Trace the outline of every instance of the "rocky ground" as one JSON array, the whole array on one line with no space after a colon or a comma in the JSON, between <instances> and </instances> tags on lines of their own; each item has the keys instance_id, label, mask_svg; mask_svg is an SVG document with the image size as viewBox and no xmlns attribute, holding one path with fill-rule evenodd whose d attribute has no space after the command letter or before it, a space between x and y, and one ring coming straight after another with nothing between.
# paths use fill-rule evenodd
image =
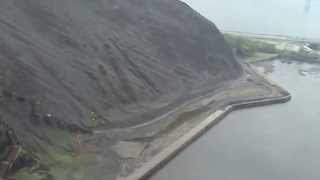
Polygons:
<instances>
[{"instance_id":1,"label":"rocky ground","mask_svg":"<svg viewBox=\"0 0 320 180\"><path fill-rule=\"evenodd\" d=\"M204 18L183 3L175 0L128 1L112 0L99 0L91 2L83 0L77 2L60 0L54 2L47 0L37 3L30 1L8 1L1 1L0 12L0 88L1 96L0 107L1 119L9 124L26 146L35 147L39 145L38 140L46 133L45 129L50 128L73 132L90 132L96 128L116 128L134 126L148 122L203 91L214 90L222 82L234 79L242 74L242 68L232 55L223 38L215 25Z\"/></svg>"}]
</instances>

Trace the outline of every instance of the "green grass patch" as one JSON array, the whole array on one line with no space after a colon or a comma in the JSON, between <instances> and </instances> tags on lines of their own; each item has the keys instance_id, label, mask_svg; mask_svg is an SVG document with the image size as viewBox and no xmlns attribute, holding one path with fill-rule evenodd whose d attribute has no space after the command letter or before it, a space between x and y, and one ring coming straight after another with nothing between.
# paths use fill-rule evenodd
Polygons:
<instances>
[{"instance_id":1,"label":"green grass patch","mask_svg":"<svg viewBox=\"0 0 320 180\"><path fill-rule=\"evenodd\" d=\"M36 153L38 163L33 167L24 168L17 172L15 176L16 180L74 180L83 179L84 173L88 165L96 161L96 156L93 154L89 154L77 152L75 148L75 139L73 138L73 134L69 133L70 132L54 129L46 129L49 140L49 145L42 145L43 150L45 151Z\"/></svg>"},{"instance_id":2,"label":"green grass patch","mask_svg":"<svg viewBox=\"0 0 320 180\"><path fill-rule=\"evenodd\" d=\"M240 57L246 58L255 56L255 54L259 52L264 53L268 53L273 54L278 53L278 51L275 44L261 40L247 37L243 36L232 35L230 34L226 34L224 35L225 39L231 48L235 50L236 55Z\"/></svg>"}]
</instances>

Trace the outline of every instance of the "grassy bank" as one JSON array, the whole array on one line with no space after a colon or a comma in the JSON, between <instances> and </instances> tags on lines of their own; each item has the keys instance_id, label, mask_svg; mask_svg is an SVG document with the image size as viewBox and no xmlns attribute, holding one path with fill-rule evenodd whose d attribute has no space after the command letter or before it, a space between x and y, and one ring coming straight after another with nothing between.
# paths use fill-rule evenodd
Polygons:
<instances>
[{"instance_id":1,"label":"grassy bank","mask_svg":"<svg viewBox=\"0 0 320 180\"><path fill-rule=\"evenodd\" d=\"M262 37L246 35L242 35L229 33L225 33L224 35L227 42L232 49L236 57L241 60L252 63L259 61L271 60L277 58L295 60L299 61L320 62L320 43L311 43L299 40L286 39L268 38L264 36Z\"/></svg>"}]
</instances>

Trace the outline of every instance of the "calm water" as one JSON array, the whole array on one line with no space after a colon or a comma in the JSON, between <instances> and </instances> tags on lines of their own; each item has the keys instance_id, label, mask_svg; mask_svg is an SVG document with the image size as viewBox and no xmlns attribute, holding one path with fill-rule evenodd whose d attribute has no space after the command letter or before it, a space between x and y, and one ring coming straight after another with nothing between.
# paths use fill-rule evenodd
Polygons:
<instances>
[{"instance_id":1,"label":"calm water","mask_svg":"<svg viewBox=\"0 0 320 180\"><path fill-rule=\"evenodd\" d=\"M238 31L258 33L277 34L287 35L310 38L315 38L320 39L320 25L319 21L320 17L320 0L222 0L181 0L186 2L191 6L209 19L216 23L220 29Z\"/></svg>"},{"instance_id":2,"label":"calm water","mask_svg":"<svg viewBox=\"0 0 320 180\"><path fill-rule=\"evenodd\" d=\"M320 66L307 64L285 64L275 60L274 65L274 72L268 75L274 80L290 91L293 96L293 100L286 104L270 106L239 111L232 113L225 119L179 155L153 177L150 180L260 180L320 180L320 174L320 77Z\"/></svg>"}]
</instances>

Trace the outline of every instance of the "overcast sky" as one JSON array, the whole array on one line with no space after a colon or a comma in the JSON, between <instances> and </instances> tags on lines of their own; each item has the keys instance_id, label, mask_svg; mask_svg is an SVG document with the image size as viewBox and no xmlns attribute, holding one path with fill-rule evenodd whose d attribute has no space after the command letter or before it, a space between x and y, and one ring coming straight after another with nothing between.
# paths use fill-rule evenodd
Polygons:
<instances>
[{"instance_id":1,"label":"overcast sky","mask_svg":"<svg viewBox=\"0 0 320 180\"><path fill-rule=\"evenodd\" d=\"M259 33L278 34L307 37L320 38L320 0L183 0L196 10L211 20L222 30L229 30L249 32ZM308 8L308 2L310 2L310 6ZM310 10L307 14L306 10Z\"/></svg>"}]
</instances>

